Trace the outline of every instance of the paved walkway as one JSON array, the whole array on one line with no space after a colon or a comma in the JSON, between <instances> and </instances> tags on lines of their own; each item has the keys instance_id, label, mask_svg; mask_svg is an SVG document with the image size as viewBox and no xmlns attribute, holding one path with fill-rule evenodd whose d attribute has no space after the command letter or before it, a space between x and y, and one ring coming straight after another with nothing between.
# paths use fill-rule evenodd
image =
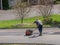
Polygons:
<instances>
[{"instance_id":1,"label":"paved walkway","mask_svg":"<svg viewBox=\"0 0 60 45\"><path fill-rule=\"evenodd\" d=\"M41 43L41 44L60 44L60 29L59 28L43 28L43 36L40 36L38 37L38 35L39 33L37 29L33 29L33 30L36 30L33 32L33 35L35 35L35 37L31 38L31 36L24 36L25 35L24 33L25 33L26 29L0 29L0 43ZM36 37L36 38L35 38Z\"/></svg>"}]
</instances>

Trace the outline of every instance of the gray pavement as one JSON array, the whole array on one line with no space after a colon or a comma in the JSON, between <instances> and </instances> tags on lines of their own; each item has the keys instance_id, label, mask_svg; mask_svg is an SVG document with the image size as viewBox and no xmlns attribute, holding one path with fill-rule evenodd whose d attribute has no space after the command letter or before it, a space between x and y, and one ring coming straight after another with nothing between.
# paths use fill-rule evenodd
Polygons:
<instances>
[{"instance_id":1,"label":"gray pavement","mask_svg":"<svg viewBox=\"0 0 60 45\"><path fill-rule=\"evenodd\" d=\"M48 44L60 44L60 29L58 28L43 28L43 35L38 37L39 33L37 29L30 29L32 30L36 30L33 32L33 36L34 34L36 38L28 38L32 36L24 36L25 34L26 29L0 29L0 43L35 43Z\"/></svg>"}]
</instances>

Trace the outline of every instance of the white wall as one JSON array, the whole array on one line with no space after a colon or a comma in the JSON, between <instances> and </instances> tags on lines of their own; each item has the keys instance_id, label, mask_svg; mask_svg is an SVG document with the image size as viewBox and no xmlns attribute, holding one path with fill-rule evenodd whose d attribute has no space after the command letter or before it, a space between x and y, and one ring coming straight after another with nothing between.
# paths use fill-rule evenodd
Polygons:
<instances>
[{"instance_id":1,"label":"white wall","mask_svg":"<svg viewBox=\"0 0 60 45\"><path fill-rule=\"evenodd\" d=\"M16 19L16 16L14 15L16 15L13 10L0 10L0 20L7 20Z\"/></svg>"}]
</instances>

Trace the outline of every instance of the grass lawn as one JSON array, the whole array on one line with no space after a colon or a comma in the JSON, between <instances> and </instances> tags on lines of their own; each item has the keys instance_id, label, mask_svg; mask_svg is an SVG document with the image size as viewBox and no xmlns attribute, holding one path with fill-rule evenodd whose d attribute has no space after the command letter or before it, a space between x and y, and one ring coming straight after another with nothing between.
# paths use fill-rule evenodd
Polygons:
<instances>
[{"instance_id":1,"label":"grass lawn","mask_svg":"<svg viewBox=\"0 0 60 45\"><path fill-rule=\"evenodd\" d=\"M53 15L50 17L54 20L52 21L56 21L60 22L60 13L59 15L57 14Z\"/></svg>"},{"instance_id":2,"label":"grass lawn","mask_svg":"<svg viewBox=\"0 0 60 45\"><path fill-rule=\"evenodd\" d=\"M6 20L0 21L0 28L22 28L22 27L22 26L15 27L16 24L21 24L20 19L16 19L14 20ZM25 27L29 28L30 27L36 27L33 23L36 18L37 17L31 17L33 18L28 18L24 19L24 26L23 27ZM60 22L60 15L53 15L50 17L54 20L52 21L56 21ZM41 20L44 20L42 19L44 18L40 17Z\"/></svg>"}]
</instances>

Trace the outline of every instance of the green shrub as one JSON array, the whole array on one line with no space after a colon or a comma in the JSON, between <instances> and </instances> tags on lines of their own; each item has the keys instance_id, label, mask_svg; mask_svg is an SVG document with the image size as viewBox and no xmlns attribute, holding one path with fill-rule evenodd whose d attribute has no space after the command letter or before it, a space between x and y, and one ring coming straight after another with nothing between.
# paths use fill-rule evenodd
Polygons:
<instances>
[{"instance_id":1,"label":"green shrub","mask_svg":"<svg viewBox=\"0 0 60 45\"><path fill-rule=\"evenodd\" d=\"M51 26L52 22L52 18L46 18L43 20L43 24L50 24Z\"/></svg>"}]
</instances>

